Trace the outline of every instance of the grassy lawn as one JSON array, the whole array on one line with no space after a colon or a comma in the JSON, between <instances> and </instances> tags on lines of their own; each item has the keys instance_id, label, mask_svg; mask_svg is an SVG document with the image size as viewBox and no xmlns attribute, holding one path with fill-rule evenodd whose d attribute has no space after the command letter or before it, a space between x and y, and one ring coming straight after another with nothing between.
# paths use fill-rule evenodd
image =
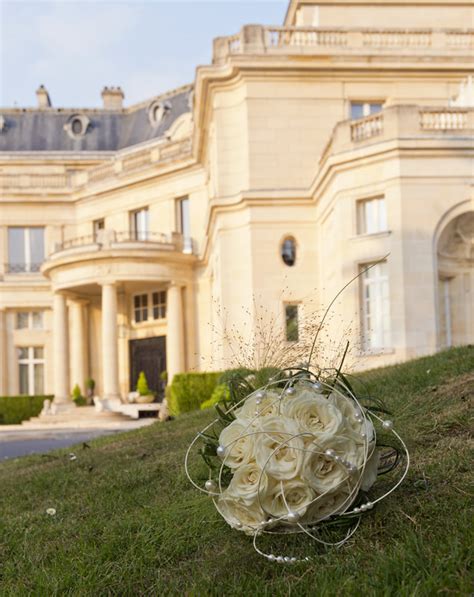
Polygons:
<instances>
[{"instance_id":1,"label":"grassy lawn","mask_svg":"<svg viewBox=\"0 0 474 597\"><path fill-rule=\"evenodd\" d=\"M411 450L412 467L405 482L399 490L366 516L354 538L338 550L321 551L309 538L303 549L309 555L320 554L312 563L283 566L268 562L254 552L250 538L230 529L215 511L212 502L191 487L183 471L184 451L195 433L213 414L202 412L183 416L167 424L156 424L141 430L93 441L89 445L0 463L0 595L195 595L403 595L472 594L472 574L469 570L469 545L473 544L469 489L473 470L468 418L474 395L474 347L451 350L402 365L365 373L364 378L375 395L381 396L392 411L395 424ZM301 541L287 538L281 552L302 549ZM56 508L56 516L47 516L46 508ZM74 450L78 459L72 462L67 455ZM274 554L279 552L278 542L272 541Z\"/></svg>"}]
</instances>

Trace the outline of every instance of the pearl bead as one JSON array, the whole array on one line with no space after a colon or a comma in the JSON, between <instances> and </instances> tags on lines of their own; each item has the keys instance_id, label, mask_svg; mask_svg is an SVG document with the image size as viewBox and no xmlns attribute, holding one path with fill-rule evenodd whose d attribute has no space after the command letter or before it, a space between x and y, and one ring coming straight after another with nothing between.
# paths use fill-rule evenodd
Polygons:
<instances>
[{"instance_id":1,"label":"pearl bead","mask_svg":"<svg viewBox=\"0 0 474 597\"><path fill-rule=\"evenodd\" d=\"M256 398L257 400L261 400L264 396L264 392L260 391L258 393L257 391Z\"/></svg>"},{"instance_id":2,"label":"pearl bead","mask_svg":"<svg viewBox=\"0 0 474 597\"><path fill-rule=\"evenodd\" d=\"M389 430L393 429L393 422L390 420L385 420L384 422L383 420L382 426L385 430Z\"/></svg>"},{"instance_id":3,"label":"pearl bead","mask_svg":"<svg viewBox=\"0 0 474 597\"><path fill-rule=\"evenodd\" d=\"M291 560L292 564L293 563L297 562L297 558L296 557L292 557Z\"/></svg>"},{"instance_id":4,"label":"pearl bead","mask_svg":"<svg viewBox=\"0 0 474 597\"><path fill-rule=\"evenodd\" d=\"M205 489L210 492L214 492L217 488L216 483L212 480L207 480L205 483Z\"/></svg>"},{"instance_id":5,"label":"pearl bead","mask_svg":"<svg viewBox=\"0 0 474 597\"><path fill-rule=\"evenodd\" d=\"M362 504L360 508L360 509L362 512L366 512L367 510L368 509L366 504Z\"/></svg>"},{"instance_id":6,"label":"pearl bead","mask_svg":"<svg viewBox=\"0 0 474 597\"><path fill-rule=\"evenodd\" d=\"M325 451L325 453L326 457L331 459L334 458L335 458L336 454L334 450L330 448Z\"/></svg>"},{"instance_id":7,"label":"pearl bead","mask_svg":"<svg viewBox=\"0 0 474 597\"><path fill-rule=\"evenodd\" d=\"M301 516L298 512L294 511L290 511L289 513L288 511L287 518L288 522L293 523L294 523L298 522L301 517Z\"/></svg>"},{"instance_id":8,"label":"pearl bead","mask_svg":"<svg viewBox=\"0 0 474 597\"><path fill-rule=\"evenodd\" d=\"M217 448L216 452L218 456L223 457L225 454L226 449L225 446L219 445Z\"/></svg>"},{"instance_id":9,"label":"pearl bead","mask_svg":"<svg viewBox=\"0 0 474 597\"><path fill-rule=\"evenodd\" d=\"M372 509L373 507L374 506L372 502L367 502L366 505L368 510Z\"/></svg>"},{"instance_id":10,"label":"pearl bead","mask_svg":"<svg viewBox=\"0 0 474 597\"><path fill-rule=\"evenodd\" d=\"M254 415L257 416L259 416L260 413L257 409L255 412L254 410Z\"/></svg>"},{"instance_id":11,"label":"pearl bead","mask_svg":"<svg viewBox=\"0 0 474 597\"><path fill-rule=\"evenodd\" d=\"M365 439L367 436L365 432L362 432L361 435L361 437Z\"/></svg>"},{"instance_id":12,"label":"pearl bead","mask_svg":"<svg viewBox=\"0 0 474 597\"><path fill-rule=\"evenodd\" d=\"M258 397L255 401L256 404L259 405L261 404L262 400L259 398Z\"/></svg>"},{"instance_id":13,"label":"pearl bead","mask_svg":"<svg viewBox=\"0 0 474 597\"><path fill-rule=\"evenodd\" d=\"M361 512L359 511L361 511L359 507L355 507L353 510L353 512L357 514Z\"/></svg>"},{"instance_id":14,"label":"pearl bead","mask_svg":"<svg viewBox=\"0 0 474 597\"><path fill-rule=\"evenodd\" d=\"M284 558L284 562L286 563L290 563L291 562L291 558L289 556L285 556Z\"/></svg>"},{"instance_id":15,"label":"pearl bead","mask_svg":"<svg viewBox=\"0 0 474 597\"><path fill-rule=\"evenodd\" d=\"M322 382L317 381L312 384L312 388L318 391L322 389L323 387L321 383Z\"/></svg>"},{"instance_id":16,"label":"pearl bead","mask_svg":"<svg viewBox=\"0 0 474 597\"><path fill-rule=\"evenodd\" d=\"M275 561L276 560L276 556L272 554L270 554L266 557L271 561Z\"/></svg>"},{"instance_id":17,"label":"pearl bead","mask_svg":"<svg viewBox=\"0 0 474 597\"><path fill-rule=\"evenodd\" d=\"M334 461L340 464L342 464L343 459L340 457L341 456L335 455L333 459L334 459Z\"/></svg>"},{"instance_id":18,"label":"pearl bead","mask_svg":"<svg viewBox=\"0 0 474 597\"><path fill-rule=\"evenodd\" d=\"M282 563L284 562L284 558L282 556L278 556L277 555L276 560L278 563Z\"/></svg>"},{"instance_id":19,"label":"pearl bead","mask_svg":"<svg viewBox=\"0 0 474 597\"><path fill-rule=\"evenodd\" d=\"M294 394L295 390L294 388L290 386L291 387L289 387L285 390L286 394L290 395Z\"/></svg>"},{"instance_id":20,"label":"pearl bead","mask_svg":"<svg viewBox=\"0 0 474 597\"><path fill-rule=\"evenodd\" d=\"M242 527L242 522L241 524L239 521L235 522L234 527L234 528L239 529L243 528Z\"/></svg>"},{"instance_id":21,"label":"pearl bead","mask_svg":"<svg viewBox=\"0 0 474 597\"><path fill-rule=\"evenodd\" d=\"M352 474L356 473L358 469L356 465L352 463L348 463L348 466L347 466L349 473L353 473Z\"/></svg>"}]
</instances>

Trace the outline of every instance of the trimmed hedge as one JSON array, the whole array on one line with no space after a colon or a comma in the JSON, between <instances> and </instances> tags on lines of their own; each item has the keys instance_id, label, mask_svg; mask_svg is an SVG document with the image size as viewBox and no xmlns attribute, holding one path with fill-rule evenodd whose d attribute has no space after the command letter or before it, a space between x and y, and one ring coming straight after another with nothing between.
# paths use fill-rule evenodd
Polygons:
<instances>
[{"instance_id":1,"label":"trimmed hedge","mask_svg":"<svg viewBox=\"0 0 474 597\"><path fill-rule=\"evenodd\" d=\"M49 395L41 396L34 396L20 395L18 396L6 396L0 397L0 424L18 424L25 420L38 415L42 409L44 400L48 399L52 400L54 397Z\"/></svg>"},{"instance_id":2,"label":"trimmed hedge","mask_svg":"<svg viewBox=\"0 0 474 597\"><path fill-rule=\"evenodd\" d=\"M201 404L210 398L218 382L221 372L193 372L191 373L181 373L174 376L170 387L169 408L172 415L179 415L186 412L200 409Z\"/></svg>"},{"instance_id":3,"label":"trimmed hedge","mask_svg":"<svg viewBox=\"0 0 474 597\"><path fill-rule=\"evenodd\" d=\"M200 405L200 409L203 410L210 408L223 401L228 399L230 396L230 392L229 387L227 383L219 383L215 388L210 398L205 401Z\"/></svg>"}]
</instances>

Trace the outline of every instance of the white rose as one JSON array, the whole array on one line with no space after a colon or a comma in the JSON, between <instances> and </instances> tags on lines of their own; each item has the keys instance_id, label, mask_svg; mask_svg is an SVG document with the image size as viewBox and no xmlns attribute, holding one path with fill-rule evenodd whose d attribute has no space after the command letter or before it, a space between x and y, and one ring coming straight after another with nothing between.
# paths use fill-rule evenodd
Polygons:
<instances>
[{"instance_id":1,"label":"white rose","mask_svg":"<svg viewBox=\"0 0 474 597\"><path fill-rule=\"evenodd\" d=\"M335 405L342 414L344 419L345 431L351 434L357 443L365 443L366 439L363 438L361 434L365 432L366 437L370 442L374 437L374 428L371 420L367 417L361 422L356 419L356 414L361 412L361 410L357 405L352 398L344 396L338 393L334 392L328 398L330 403Z\"/></svg>"},{"instance_id":2,"label":"white rose","mask_svg":"<svg viewBox=\"0 0 474 597\"><path fill-rule=\"evenodd\" d=\"M360 486L363 491L368 491L376 481L378 472L378 468L380 459L380 455L379 450L376 449L373 444L369 446L368 453L369 457L364 470L361 481L361 486Z\"/></svg>"},{"instance_id":3,"label":"white rose","mask_svg":"<svg viewBox=\"0 0 474 597\"><path fill-rule=\"evenodd\" d=\"M352 492L350 486L344 485L336 490L317 497L308 509L307 513L302 522L309 523L315 523L321 520L328 518L333 515L346 511L354 500L357 492Z\"/></svg>"},{"instance_id":4,"label":"white rose","mask_svg":"<svg viewBox=\"0 0 474 597\"><path fill-rule=\"evenodd\" d=\"M261 501L264 511L271 516L276 518L285 517L289 511L293 511L303 516L316 496L315 492L311 489L307 483L301 479L296 478L284 481L280 481L273 484Z\"/></svg>"},{"instance_id":5,"label":"white rose","mask_svg":"<svg viewBox=\"0 0 474 597\"><path fill-rule=\"evenodd\" d=\"M281 399L279 394L273 391L263 391L262 389L263 397L259 398L254 394L247 398L242 407L235 411L236 416L239 420L251 422L261 417L265 417L277 415L280 413L280 405ZM261 402L257 405L257 398Z\"/></svg>"},{"instance_id":6,"label":"white rose","mask_svg":"<svg viewBox=\"0 0 474 597\"><path fill-rule=\"evenodd\" d=\"M226 489L216 501L217 509L231 527L242 530L247 534L252 534L261 522L265 521L266 517L263 511L258 504L258 501L248 504L241 500L230 495Z\"/></svg>"},{"instance_id":7,"label":"white rose","mask_svg":"<svg viewBox=\"0 0 474 597\"><path fill-rule=\"evenodd\" d=\"M334 455L358 466L359 462L357 446L354 440L349 437L341 436L329 436L322 434L314 438L313 442L306 446L306 455L302 470L302 476L310 485L315 490L319 493L336 490L342 484L351 478L347 467L340 462L337 462L334 457L331 458L325 455L326 450L330 449L334 451Z\"/></svg>"},{"instance_id":8,"label":"white rose","mask_svg":"<svg viewBox=\"0 0 474 597\"><path fill-rule=\"evenodd\" d=\"M284 402L283 411L286 416L295 420L303 431L320 434L335 435L343 429L343 418L341 413L335 405L329 402L326 397L309 388L304 388Z\"/></svg>"},{"instance_id":9,"label":"white rose","mask_svg":"<svg viewBox=\"0 0 474 597\"><path fill-rule=\"evenodd\" d=\"M283 416L274 416L262 419L255 440L255 459L260 468L275 479L287 479L295 477L299 474L304 457L304 443L299 428L295 421Z\"/></svg>"},{"instance_id":10,"label":"white rose","mask_svg":"<svg viewBox=\"0 0 474 597\"><path fill-rule=\"evenodd\" d=\"M241 466L235 470L233 477L227 489L227 493L232 496L238 498L247 504L250 504L256 500L258 495L262 496L266 494L268 485L268 477L255 462Z\"/></svg>"},{"instance_id":11,"label":"white rose","mask_svg":"<svg viewBox=\"0 0 474 597\"><path fill-rule=\"evenodd\" d=\"M239 422L239 420L235 420L222 431L219 437L219 444L226 449L222 457L223 463L231 468L236 468L249 462L254 459L254 448L255 438L247 424Z\"/></svg>"}]
</instances>

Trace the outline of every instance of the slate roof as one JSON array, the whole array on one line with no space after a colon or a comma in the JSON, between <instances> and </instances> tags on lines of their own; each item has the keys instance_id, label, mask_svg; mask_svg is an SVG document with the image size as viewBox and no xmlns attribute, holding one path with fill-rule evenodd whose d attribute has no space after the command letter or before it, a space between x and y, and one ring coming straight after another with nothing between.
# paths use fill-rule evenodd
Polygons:
<instances>
[{"instance_id":1,"label":"slate roof","mask_svg":"<svg viewBox=\"0 0 474 597\"><path fill-rule=\"evenodd\" d=\"M5 124L0 132L0 152L12 152L23 151L27 152L56 151L60 152L105 151L114 151L162 137L177 118L183 114L190 111L189 98L192 88L186 87L162 96L158 96L136 106L120 110L47 108L41 109L0 109L0 114ZM85 135L78 138L71 138L64 128L74 114L86 116L91 122ZM165 114L158 126L153 126L148 118L149 106L155 101L169 102L170 108Z\"/></svg>"}]
</instances>

